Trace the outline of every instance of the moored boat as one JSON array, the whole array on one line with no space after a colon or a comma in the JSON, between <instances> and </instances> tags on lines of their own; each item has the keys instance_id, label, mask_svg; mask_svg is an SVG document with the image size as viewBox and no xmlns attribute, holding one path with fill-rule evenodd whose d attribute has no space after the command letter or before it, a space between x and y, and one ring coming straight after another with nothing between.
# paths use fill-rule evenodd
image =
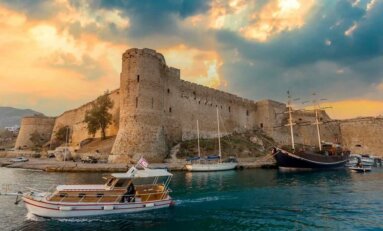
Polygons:
<instances>
[{"instance_id":1,"label":"moored boat","mask_svg":"<svg viewBox=\"0 0 383 231\"><path fill-rule=\"evenodd\" d=\"M356 166L354 167L349 167L350 170L354 172L361 173L371 172L372 168L370 167L372 166L366 167L361 166L361 167Z\"/></svg>"},{"instance_id":2,"label":"moored boat","mask_svg":"<svg viewBox=\"0 0 383 231\"><path fill-rule=\"evenodd\" d=\"M189 163L185 165L186 170L194 172L218 171L233 170L237 167L238 164L236 158L232 157L224 161L222 161L221 145L220 138L220 132L219 117L218 106L216 110L217 112L217 117L218 139L218 155L211 155L204 158L201 157L200 147L199 142L199 124L197 119L197 127L198 155L199 156L188 159Z\"/></svg>"},{"instance_id":3,"label":"moored boat","mask_svg":"<svg viewBox=\"0 0 383 231\"><path fill-rule=\"evenodd\" d=\"M318 150L313 148L309 149L304 147L296 149L294 141L294 134L291 101L291 97L288 91L288 108L289 122L286 126L290 126L291 145L291 149L285 148L273 148L273 155L280 170L319 170L332 169L345 168L350 152L344 149L338 144L322 142L319 127L320 121L319 123L318 115L319 105L315 112L315 123L312 124L316 126L318 141Z\"/></svg>"},{"instance_id":4,"label":"moored boat","mask_svg":"<svg viewBox=\"0 0 383 231\"><path fill-rule=\"evenodd\" d=\"M135 166L129 169L126 173L115 173L108 177L105 184L93 185L59 185L54 192L37 192L35 191L22 194L22 198L29 213L43 217L56 218L79 217L138 212L168 207L173 204L172 199L169 194L170 190L168 186L172 177L171 173L164 169L150 169L144 166L143 169L139 169ZM152 179L152 183L148 184L148 179ZM140 160L143 164L148 162Z\"/></svg>"},{"instance_id":5,"label":"moored boat","mask_svg":"<svg viewBox=\"0 0 383 231\"><path fill-rule=\"evenodd\" d=\"M273 151L274 156L277 162L278 167L282 170L318 170L335 169L344 168L348 160L348 156L347 152L335 154L336 155L325 155L324 153L312 151L288 151L278 148L274 148Z\"/></svg>"}]
</instances>

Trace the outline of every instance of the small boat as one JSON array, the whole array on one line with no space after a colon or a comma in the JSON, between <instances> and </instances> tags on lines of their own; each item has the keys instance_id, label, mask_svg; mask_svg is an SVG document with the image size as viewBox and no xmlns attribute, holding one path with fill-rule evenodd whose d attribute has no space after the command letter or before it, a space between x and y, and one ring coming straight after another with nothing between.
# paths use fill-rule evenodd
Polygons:
<instances>
[{"instance_id":1,"label":"small boat","mask_svg":"<svg viewBox=\"0 0 383 231\"><path fill-rule=\"evenodd\" d=\"M198 119L197 122L197 130L198 152L198 156L196 157L190 158L187 160L191 163L186 164L185 167L188 171L197 172L217 171L234 170L237 166L238 164L236 158L232 157L225 161L222 161L221 147L220 138L220 134L219 117L218 106L217 109L217 116L218 138L218 143L219 151L218 155L211 155L204 158L201 157L199 141L199 128Z\"/></svg>"},{"instance_id":2,"label":"small boat","mask_svg":"<svg viewBox=\"0 0 383 231\"><path fill-rule=\"evenodd\" d=\"M114 173L109 176L105 184L93 185L57 185L55 192L42 192L34 191L22 194L22 198L29 213L42 217L55 218L94 216L125 213L131 213L169 207L173 202L169 194L170 190L168 186L172 177L171 173L164 169L151 169L147 168L147 162L141 158L139 162L143 169L138 169L137 165L132 167L125 173ZM153 183L147 183L151 179Z\"/></svg>"},{"instance_id":3,"label":"small boat","mask_svg":"<svg viewBox=\"0 0 383 231\"><path fill-rule=\"evenodd\" d=\"M193 160L188 159L191 161L191 164L186 164L185 166L188 171L199 172L213 171L217 171L232 170L236 168L237 164L236 160L230 157L227 161L223 161L219 162L220 157L218 156L208 156L205 158L201 158L199 159L193 158Z\"/></svg>"},{"instance_id":4,"label":"small boat","mask_svg":"<svg viewBox=\"0 0 383 231\"><path fill-rule=\"evenodd\" d=\"M355 166L360 162L361 162L363 166L373 166L375 163L375 159L367 154L360 155L358 154L351 154L348 161L347 166L351 167Z\"/></svg>"},{"instance_id":5,"label":"small boat","mask_svg":"<svg viewBox=\"0 0 383 231\"><path fill-rule=\"evenodd\" d=\"M29 161L29 159L24 157L18 157L10 159L10 162L15 162L13 163L21 162L25 162Z\"/></svg>"},{"instance_id":6,"label":"small boat","mask_svg":"<svg viewBox=\"0 0 383 231\"><path fill-rule=\"evenodd\" d=\"M366 167L358 167L354 166L356 167L349 167L350 170L354 172L360 173L371 172L372 168L370 166Z\"/></svg>"},{"instance_id":7,"label":"small boat","mask_svg":"<svg viewBox=\"0 0 383 231\"><path fill-rule=\"evenodd\" d=\"M319 170L333 169L344 168L348 160L349 155L349 151L342 148L339 144L335 144L327 142L322 142L319 128L318 109L315 109L315 122L317 133L319 146L318 148L319 150L314 149L300 148L295 149L293 124L294 125L292 116L291 97L288 91L288 108L289 122L286 126L290 126L291 144L291 148L282 148L274 147L272 153L275 159L280 170L284 171Z\"/></svg>"}]
</instances>

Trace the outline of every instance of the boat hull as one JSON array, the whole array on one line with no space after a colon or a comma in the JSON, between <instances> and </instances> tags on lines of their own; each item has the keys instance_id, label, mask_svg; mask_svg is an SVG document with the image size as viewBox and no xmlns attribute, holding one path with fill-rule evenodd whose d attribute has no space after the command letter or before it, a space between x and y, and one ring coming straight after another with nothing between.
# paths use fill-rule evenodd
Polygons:
<instances>
[{"instance_id":1,"label":"boat hull","mask_svg":"<svg viewBox=\"0 0 383 231\"><path fill-rule=\"evenodd\" d=\"M227 163L221 163L205 164L201 164L197 163L189 164L185 165L185 166L188 171L195 172L200 172L219 171L234 170L237 166L238 164L234 162L231 162Z\"/></svg>"},{"instance_id":2,"label":"boat hull","mask_svg":"<svg viewBox=\"0 0 383 231\"><path fill-rule=\"evenodd\" d=\"M371 167L350 167L349 169L354 172L358 173L362 173L371 172L372 168L371 170Z\"/></svg>"},{"instance_id":3,"label":"boat hull","mask_svg":"<svg viewBox=\"0 0 383 231\"><path fill-rule=\"evenodd\" d=\"M291 171L298 170L318 170L335 169L344 168L347 162L347 158L346 157L340 160L336 161L322 161L314 160L297 155L291 153L283 150L278 149L274 155L275 158L278 166L281 170L286 170L284 171L293 170Z\"/></svg>"},{"instance_id":4,"label":"boat hull","mask_svg":"<svg viewBox=\"0 0 383 231\"><path fill-rule=\"evenodd\" d=\"M90 216L97 216L115 214L128 213L132 213L164 208L171 206L173 203L170 197L166 199L158 201L154 201L142 203L74 203L52 203L48 201L44 200L36 200L24 196L23 200L28 211L30 213L40 217L55 218L85 217Z\"/></svg>"}]
</instances>

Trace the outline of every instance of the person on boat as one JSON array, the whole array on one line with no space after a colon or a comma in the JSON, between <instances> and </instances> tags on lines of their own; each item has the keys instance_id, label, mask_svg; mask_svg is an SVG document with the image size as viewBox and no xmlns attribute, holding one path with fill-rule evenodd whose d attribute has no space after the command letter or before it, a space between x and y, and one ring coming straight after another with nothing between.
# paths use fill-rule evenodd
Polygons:
<instances>
[{"instance_id":1,"label":"person on boat","mask_svg":"<svg viewBox=\"0 0 383 231\"><path fill-rule=\"evenodd\" d=\"M358 158L358 163L357 161L356 167L361 168L363 168L363 164L362 163L361 158Z\"/></svg>"},{"instance_id":2,"label":"person on boat","mask_svg":"<svg viewBox=\"0 0 383 231\"><path fill-rule=\"evenodd\" d=\"M134 200L135 191L135 187L132 181L127 188L127 190L123 197L123 201L126 202L133 202Z\"/></svg>"}]
</instances>

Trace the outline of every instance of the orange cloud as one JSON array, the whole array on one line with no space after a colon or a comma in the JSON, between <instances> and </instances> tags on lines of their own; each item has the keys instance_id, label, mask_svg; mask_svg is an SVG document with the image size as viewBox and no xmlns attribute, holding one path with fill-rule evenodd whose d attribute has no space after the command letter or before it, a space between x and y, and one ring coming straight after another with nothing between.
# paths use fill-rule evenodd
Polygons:
<instances>
[{"instance_id":1,"label":"orange cloud","mask_svg":"<svg viewBox=\"0 0 383 231\"><path fill-rule=\"evenodd\" d=\"M166 61L168 65L176 68L181 69L181 78L188 81L194 82L199 84L216 88L222 87L226 87L226 82L221 78L219 74L219 70L223 63L222 60L217 52L213 51L200 50L195 48L188 47L182 44L175 46L160 50L160 52L164 54Z\"/></svg>"},{"instance_id":2,"label":"orange cloud","mask_svg":"<svg viewBox=\"0 0 383 231\"><path fill-rule=\"evenodd\" d=\"M313 8L314 4L314 0L271 0L259 10L256 1L235 0L227 1L213 0L212 2L210 11L204 15L201 14L190 17L185 20L184 24L194 27L205 27L208 29L225 29L235 31L240 31L242 35L246 38L263 42L268 40L272 36L285 31L290 31L302 27L305 23L306 19Z\"/></svg>"},{"instance_id":3,"label":"orange cloud","mask_svg":"<svg viewBox=\"0 0 383 231\"><path fill-rule=\"evenodd\" d=\"M338 101L326 103L327 106L331 106L333 108L327 110L327 111L331 118L338 119L343 119L359 117L371 116L375 117L383 114L383 101L377 101L365 99L356 99L354 100L350 100Z\"/></svg>"},{"instance_id":4,"label":"orange cloud","mask_svg":"<svg viewBox=\"0 0 383 231\"><path fill-rule=\"evenodd\" d=\"M0 93L0 105L5 105L21 107L30 107L52 115L60 113L66 109L78 106L94 98L105 90L117 88L119 84L119 75L121 63L121 54L126 47L124 46L103 41L94 35L88 34L83 34L78 38L74 38L64 29L59 29L60 25L55 24L56 18L49 21L35 21L27 20L26 16L0 6L0 52L7 55L0 56L0 79L2 86ZM48 101L63 105L59 108L46 102Z\"/></svg>"},{"instance_id":5,"label":"orange cloud","mask_svg":"<svg viewBox=\"0 0 383 231\"><path fill-rule=\"evenodd\" d=\"M251 19L248 25L241 28L241 32L243 32L245 37L250 39L254 39L260 41L266 41L272 36L281 32L285 31L289 31L300 28L305 24L305 20L307 16L312 8L314 4L313 0L275 0L271 1L267 4L258 12L253 13L250 17Z\"/></svg>"}]
</instances>

